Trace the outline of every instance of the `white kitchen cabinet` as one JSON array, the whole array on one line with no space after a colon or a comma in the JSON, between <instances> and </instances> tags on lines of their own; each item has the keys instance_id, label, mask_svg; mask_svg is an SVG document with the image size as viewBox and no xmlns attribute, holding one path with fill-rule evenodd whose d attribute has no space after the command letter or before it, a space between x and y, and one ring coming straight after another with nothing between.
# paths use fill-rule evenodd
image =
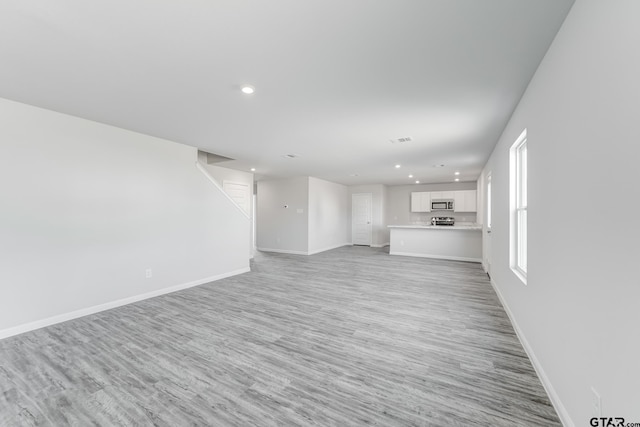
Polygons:
<instances>
[{"instance_id":1,"label":"white kitchen cabinet","mask_svg":"<svg viewBox=\"0 0 640 427\"><path fill-rule=\"evenodd\" d=\"M431 212L431 193L427 192L411 192L411 212Z\"/></svg>"},{"instance_id":2,"label":"white kitchen cabinet","mask_svg":"<svg viewBox=\"0 0 640 427\"><path fill-rule=\"evenodd\" d=\"M431 200L453 200L455 196L456 191L446 191L442 192L431 192Z\"/></svg>"},{"instance_id":3,"label":"white kitchen cabinet","mask_svg":"<svg viewBox=\"0 0 640 427\"><path fill-rule=\"evenodd\" d=\"M477 190L465 190L463 191L455 191L454 200L454 212L477 212Z\"/></svg>"}]
</instances>

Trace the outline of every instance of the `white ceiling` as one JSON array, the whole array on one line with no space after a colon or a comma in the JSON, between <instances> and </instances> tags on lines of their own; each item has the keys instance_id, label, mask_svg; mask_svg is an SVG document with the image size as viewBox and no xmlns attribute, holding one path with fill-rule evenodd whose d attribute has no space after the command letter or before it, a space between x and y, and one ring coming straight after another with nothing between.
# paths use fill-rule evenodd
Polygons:
<instances>
[{"instance_id":1,"label":"white ceiling","mask_svg":"<svg viewBox=\"0 0 640 427\"><path fill-rule=\"evenodd\" d=\"M309 175L345 184L374 183L451 182L457 169L462 181L476 180L496 142L574 0L206 0L3 0L0 4L0 97L6 98L191 145L237 160L220 165L243 170L255 167L259 176ZM256 86L254 95L243 95L238 88L244 82ZM410 135L414 141L394 145L389 140ZM285 154L300 155L295 159L284 159Z\"/></svg>"}]
</instances>

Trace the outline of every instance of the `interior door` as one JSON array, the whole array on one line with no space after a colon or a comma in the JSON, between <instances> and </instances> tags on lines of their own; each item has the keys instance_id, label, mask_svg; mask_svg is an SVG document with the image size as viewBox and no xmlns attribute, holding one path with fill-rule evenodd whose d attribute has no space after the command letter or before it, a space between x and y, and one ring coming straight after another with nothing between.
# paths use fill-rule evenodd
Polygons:
<instances>
[{"instance_id":1,"label":"interior door","mask_svg":"<svg viewBox=\"0 0 640 427\"><path fill-rule=\"evenodd\" d=\"M357 193L352 195L352 244L370 246L372 242L372 193Z\"/></svg>"},{"instance_id":2,"label":"interior door","mask_svg":"<svg viewBox=\"0 0 640 427\"><path fill-rule=\"evenodd\" d=\"M487 274L491 277L492 246L491 231L492 233L492 192L491 173L487 174L486 201L486 227L485 238L483 239L485 266Z\"/></svg>"},{"instance_id":3,"label":"interior door","mask_svg":"<svg viewBox=\"0 0 640 427\"><path fill-rule=\"evenodd\" d=\"M249 215L251 214L250 209L250 202L251 194L250 189L248 184L229 181L224 180L223 183L223 190Z\"/></svg>"}]
</instances>

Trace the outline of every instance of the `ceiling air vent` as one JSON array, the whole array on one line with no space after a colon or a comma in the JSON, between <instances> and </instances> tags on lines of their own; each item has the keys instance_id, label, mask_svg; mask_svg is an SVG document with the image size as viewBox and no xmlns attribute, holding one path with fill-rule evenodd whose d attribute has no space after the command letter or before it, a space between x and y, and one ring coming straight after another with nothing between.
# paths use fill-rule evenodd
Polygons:
<instances>
[{"instance_id":1,"label":"ceiling air vent","mask_svg":"<svg viewBox=\"0 0 640 427\"><path fill-rule=\"evenodd\" d=\"M412 137L408 136L407 137L403 137L395 139L389 140L394 144L400 143L411 142L412 141Z\"/></svg>"}]
</instances>

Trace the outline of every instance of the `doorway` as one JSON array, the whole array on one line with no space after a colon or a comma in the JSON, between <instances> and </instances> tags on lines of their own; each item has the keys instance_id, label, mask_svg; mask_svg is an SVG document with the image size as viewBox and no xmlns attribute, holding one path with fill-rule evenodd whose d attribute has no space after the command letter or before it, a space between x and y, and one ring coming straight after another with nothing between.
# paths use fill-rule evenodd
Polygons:
<instances>
[{"instance_id":1,"label":"doorway","mask_svg":"<svg viewBox=\"0 0 640 427\"><path fill-rule=\"evenodd\" d=\"M491 242L492 222L492 189L491 172L487 173L486 200L486 230L484 242L484 253L485 269L489 277L491 277L492 246Z\"/></svg>"},{"instance_id":2,"label":"doorway","mask_svg":"<svg viewBox=\"0 0 640 427\"><path fill-rule=\"evenodd\" d=\"M371 246L372 242L372 193L354 193L352 196L352 245L358 245Z\"/></svg>"}]
</instances>

